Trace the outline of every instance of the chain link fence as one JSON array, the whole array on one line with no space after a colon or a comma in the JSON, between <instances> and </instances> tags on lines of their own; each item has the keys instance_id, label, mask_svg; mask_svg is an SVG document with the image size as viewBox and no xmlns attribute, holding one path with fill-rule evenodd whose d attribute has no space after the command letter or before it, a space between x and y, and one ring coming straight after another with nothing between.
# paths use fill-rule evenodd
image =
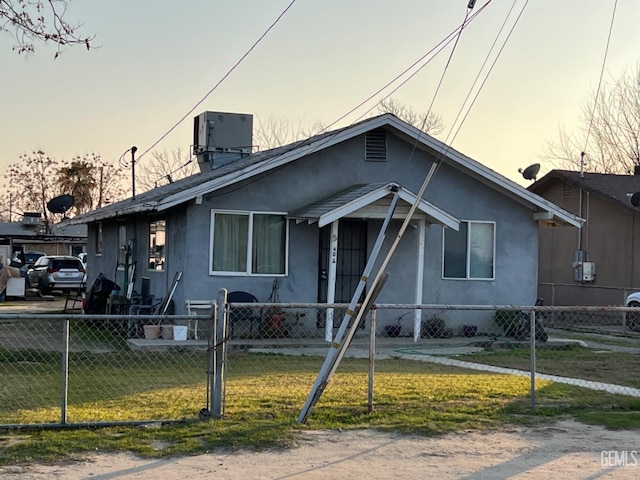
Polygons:
<instances>
[{"instance_id":1,"label":"chain link fence","mask_svg":"<svg viewBox=\"0 0 640 480\"><path fill-rule=\"evenodd\" d=\"M437 388L426 393L422 388L425 383L447 381L456 373L472 373L497 386L505 382L513 383L520 396L529 398L532 406L536 405L536 392L553 381L608 393L640 397L640 376L636 373L640 367L640 314L626 307L466 306L431 305L377 305L356 329L352 340L318 404L329 406L337 399L331 395L345 396L345 382L350 382L349 388L355 406L367 401L372 409L377 404L394 405L393 392L415 388L416 395L425 395L424 400L437 402ZM348 305L302 304L228 304L228 314L232 332L228 340L225 411L246 415L247 400L251 398L255 405L270 404L281 408L280 412L297 415L318 378L335 337ZM354 371L359 381L353 382Z\"/></svg>"},{"instance_id":2,"label":"chain link fence","mask_svg":"<svg viewBox=\"0 0 640 480\"><path fill-rule=\"evenodd\" d=\"M0 318L1 337L0 342L0 423L3 427L81 425L109 425L158 421L198 419L200 410L208 406L208 382L209 360L207 340L175 340L174 330L180 335L189 325L190 318L186 316L119 316L2 314ZM210 330L210 318L200 320L200 329Z\"/></svg>"},{"instance_id":3,"label":"chain link fence","mask_svg":"<svg viewBox=\"0 0 640 480\"><path fill-rule=\"evenodd\" d=\"M341 344L335 336L349 306L341 304L227 303L217 316L214 300L210 310L199 310L200 315L147 316L31 315L0 315L0 428L31 425L98 425L196 419L211 416L250 417L267 409L272 417L297 417L325 364L328 352ZM344 409L346 404L402 408L399 398L413 395L415 401L434 405L452 400L440 398L439 387L463 376L457 400L463 402L466 392L481 388L498 397L508 388L517 398L528 398L534 406L537 392L554 382L640 398L640 313L625 307L468 306L377 304L354 328L354 335L315 408Z\"/></svg>"}]
</instances>

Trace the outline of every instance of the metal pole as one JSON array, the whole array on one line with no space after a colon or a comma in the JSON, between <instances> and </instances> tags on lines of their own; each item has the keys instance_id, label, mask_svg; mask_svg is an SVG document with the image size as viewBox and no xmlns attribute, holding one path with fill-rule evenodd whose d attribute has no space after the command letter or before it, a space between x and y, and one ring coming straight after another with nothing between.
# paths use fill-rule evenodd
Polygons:
<instances>
[{"instance_id":1,"label":"metal pole","mask_svg":"<svg viewBox=\"0 0 640 480\"><path fill-rule=\"evenodd\" d=\"M374 379L375 363L376 341L376 321L377 313L376 307L374 304L371 309L370 318L370 341L369 364L369 374L368 397L368 411L373 412L374 390Z\"/></svg>"},{"instance_id":2,"label":"metal pole","mask_svg":"<svg viewBox=\"0 0 640 480\"><path fill-rule=\"evenodd\" d=\"M69 352L69 328L70 322L68 318L63 321L62 348L62 355L61 390L61 424L66 424L67 420L68 387L68 374Z\"/></svg>"},{"instance_id":3,"label":"metal pole","mask_svg":"<svg viewBox=\"0 0 640 480\"><path fill-rule=\"evenodd\" d=\"M318 400L336 368L345 349L351 340L364 309L360 309L352 326L350 335L343 341L343 337L356 308L358 301L364 290L369 275L372 270L385 238L388 227L399 199L399 194L396 188L388 211L371 253L355 291L346 313L331 345L324 362L298 418L298 423L304 423L308 417L311 409ZM372 295L375 290L376 283L373 283L365 299L365 304L371 303Z\"/></svg>"},{"instance_id":4,"label":"metal pole","mask_svg":"<svg viewBox=\"0 0 640 480\"><path fill-rule=\"evenodd\" d=\"M132 164L131 166L132 170L132 197L134 200L136 196L135 189L135 154L137 150L137 146L132 146L131 148Z\"/></svg>"},{"instance_id":5,"label":"metal pole","mask_svg":"<svg viewBox=\"0 0 640 480\"><path fill-rule=\"evenodd\" d=\"M219 308L218 312L222 314L222 321L217 321L215 336L214 351L214 376L212 384L212 395L213 409L212 414L213 418L220 419L224 414L225 388L225 384L226 380L225 376L226 366L227 344L228 307L227 298L227 290L222 288L219 292L219 299L218 304Z\"/></svg>"},{"instance_id":6,"label":"metal pole","mask_svg":"<svg viewBox=\"0 0 640 480\"><path fill-rule=\"evenodd\" d=\"M373 251L370 257L349 307L319 374L298 418L298 423L304 423L308 417L310 410L318 400L331 377L344 353L345 347L349 343L361 316L362 311L357 315L349 336L341 345L342 337L353 314L356 303L363 291L369 275L377 258L379 251L378 245L384 238L387 227L396 205L398 197L397 190ZM370 289L365 298L364 304L371 302L372 294L385 274L385 270L393 255L425 193L427 187L437 170L440 164L437 160L431 166L414 202L407 213L396 237L380 267L376 276L370 284Z\"/></svg>"},{"instance_id":7,"label":"metal pole","mask_svg":"<svg viewBox=\"0 0 640 480\"><path fill-rule=\"evenodd\" d=\"M530 321L530 402L531 408L535 408L535 400L536 402L535 393L535 383L536 361L536 337L535 320L536 314L535 310L531 310L529 315Z\"/></svg>"},{"instance_id":8,"label":"metal pole","mask_svg":"<svg viewBox=\"0 0 640 480\"><path fill-rule=\"evenodd\" d=\"M216 364L214 352L214 349L217 342L216 332L217 324L217 305L213 303L212 308L211 321L209 326L208 349L208 356L207 360L208 364L207 379L207 385L208 389L207 394L207 405L206 407L211 417L213 409L212 405L215 392L214 386L216 377L215 372Z\"/></svg>"}]
</instances>

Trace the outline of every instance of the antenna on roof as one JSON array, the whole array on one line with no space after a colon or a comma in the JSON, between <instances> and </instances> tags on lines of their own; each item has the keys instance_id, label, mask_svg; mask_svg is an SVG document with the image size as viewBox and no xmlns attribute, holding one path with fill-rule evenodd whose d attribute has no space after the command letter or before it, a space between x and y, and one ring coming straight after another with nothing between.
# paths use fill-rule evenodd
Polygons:
<instances>
[{"instance_id":1,"label":"antenna on roof","mask_svg":"<svg viewBox=\"0 0 640 480\"><path fill-rule=\"evenodd\" d=\"M540 169L540 165L539 163L535 163L525 168L524 170L520 168L518 171L526 180L536 180L536 177Z\"/></svg>"}]
</instances>

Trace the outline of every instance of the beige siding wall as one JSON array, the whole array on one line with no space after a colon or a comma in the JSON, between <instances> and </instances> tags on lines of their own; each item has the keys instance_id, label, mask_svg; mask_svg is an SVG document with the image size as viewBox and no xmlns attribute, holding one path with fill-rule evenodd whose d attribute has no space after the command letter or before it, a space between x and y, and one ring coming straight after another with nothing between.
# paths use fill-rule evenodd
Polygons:
<instances>
[{"instance_id":1,"label":"beige siding wall","mask_svg":"<svg viewBox=\"0 0 640 480\"><path fill-rule=\"evenodd\" d=\"M547 304L566 305L610 305L620 304L628 292L640 289L640 214L635 214L618 206L586 192L582 192L582 209L580 209L580 189L558 183L544 193L544 197L565 209L586 219L581 235L577 229L565 227L551 228L542 228L540 232L539 255L539 269L540 295L544 297ZM588 252L589 260L596 263L596 282L583 284L575 281L573 267L574 253L581 243L582 249Z\"/></svg>"}]
</instances>

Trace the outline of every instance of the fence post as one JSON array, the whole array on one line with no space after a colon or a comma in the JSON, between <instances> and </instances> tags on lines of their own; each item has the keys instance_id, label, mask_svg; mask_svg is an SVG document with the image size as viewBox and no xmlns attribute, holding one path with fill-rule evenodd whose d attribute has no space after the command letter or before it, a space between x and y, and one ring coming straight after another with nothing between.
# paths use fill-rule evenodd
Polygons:
<instances>
[{"instance_id":1,"label":"fence post","mask_svg":"<svg viewBox=\"0 0 640 480\"><path fill-rule=\"evenodd\" d=\"M62 346L61 373L61 424L66 424L67 422L68 387L68 375L69 353L69 331L70 321L67 317L63 322Z\"/></svg>"},{"instance_id":2,"label":"fence post","mask_svg":"<svg viewBox=\"0 0 640 480\"><path fill-rule=\"evenodd\" d=\"M212 385L211 383L212 413L213 418L220 419L224 414L225 386L226 380L225 376L227 351L227 331L228 315L227 292L226 288L219 290L218 308L215 315L216 321L214 322L215 328L212 332L213 340L213 364L214 362ZM221 322L219 317L221 313L222 317Z\"/></svg>"},{"instance_id":3,"label":"fence post","mask_svg":"<svg viewBox=\"0 0 640 480\"><path fill-rule=\"evenodd\" d=\"M207 402L206 406L207 412L206 411L207 418L211 416L213 411L213 400L215 392L214 386L215 382L215 366L216 364L214 354L214 349L216 344L217 310L217 304L213 302L208 333L207 362Z\"/></svg>"},{"instance_id":4,"label":"fence post","mask_svg":"<svg viewBox=\"0 0 640 480\"><path fill-rule=\"evenodd\" d=\"M374 388L375 353L376 349L376 306L372 305L370 312L370 340L369 363L369 374L368 397L368 411L373 412Z\"/></svg>"},{"instance_id":5,"label":"fence post","mask_svg":"<svg viewBox=\"0 0 640 480\"><path fill-rule=\"evenodd\" d=\"M530 404L531 408L535 408L536 398L535 399L536 393L535 394L536 383L535 377L536 369L536 327L535 329L536 321L536 310L531 310L529 314L530 328Z\"/></svg>"}]
</instances>

